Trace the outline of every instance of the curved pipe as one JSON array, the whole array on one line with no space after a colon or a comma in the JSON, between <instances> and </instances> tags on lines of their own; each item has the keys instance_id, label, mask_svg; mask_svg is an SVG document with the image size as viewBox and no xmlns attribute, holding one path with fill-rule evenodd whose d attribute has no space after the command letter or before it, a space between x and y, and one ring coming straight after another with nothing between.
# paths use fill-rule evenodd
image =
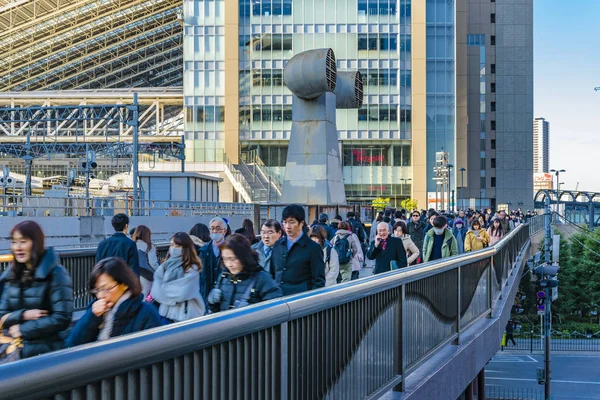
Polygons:
<instances>
[{"instance_id":1,"label":"curved pipe","mask_svg":"<svg viewBox=\"0 0 600 400\"><path fill-rule=\"evenodd\" d=\"M298 54L291 58L287 63L284 70L284 83L295 95L302 99L309 100L314 99L326 92L333 92L336 87L336 83L337 73L335 55L332 49L326 48L306 51Z\"/></svg>"},{"instance_id":2,"label":"curved pipe","mask_svg":"<svg viewBox=\"0 0 600 400\"><path fill-rule=\"evenodd\" d=\"M336 87L334 92L336 95L336 105L337 109L356 109L361 107L363 103L363 85L361 73L357 71L342 71L337 73Z\"/></svg>"}]
</instances>

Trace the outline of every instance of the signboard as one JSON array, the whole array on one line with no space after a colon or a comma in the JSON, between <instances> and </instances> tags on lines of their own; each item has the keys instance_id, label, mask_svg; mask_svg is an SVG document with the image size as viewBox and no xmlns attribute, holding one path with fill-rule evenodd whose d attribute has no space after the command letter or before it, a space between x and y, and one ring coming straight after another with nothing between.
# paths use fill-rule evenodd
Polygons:
<instances>
[{"instance_id":1,"label":"signboard","mask_svg":"<svg viewBox=\"0 0 600 400\"><path fill-rule=\"evenodd\" d=\"M534 182L537 183L548 182L552 183L553 181L553 175L548 173L534 173Z\"/></svg>"}]
</instances>

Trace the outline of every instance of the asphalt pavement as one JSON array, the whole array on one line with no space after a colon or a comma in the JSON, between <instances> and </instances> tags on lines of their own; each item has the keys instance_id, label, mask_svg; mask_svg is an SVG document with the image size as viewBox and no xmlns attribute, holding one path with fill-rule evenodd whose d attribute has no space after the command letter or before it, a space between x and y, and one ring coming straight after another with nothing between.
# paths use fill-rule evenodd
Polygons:
<instances>
[{"instance_id":1,"label":"asphalt pavement","mask_svg":"<svg viewBox=\"0 0 600 400\"><path fill-rule=\"evenodd\" d=\"M600 354L552 354L551 375L551 394L553 400L583 400L600 399ZM486 365L486 386L498 387L498 389L509 388L544 393L544 384L538 384L536 370L544 367L544 355L510 352L500 352Z\"/></svg>"}]
</instances>

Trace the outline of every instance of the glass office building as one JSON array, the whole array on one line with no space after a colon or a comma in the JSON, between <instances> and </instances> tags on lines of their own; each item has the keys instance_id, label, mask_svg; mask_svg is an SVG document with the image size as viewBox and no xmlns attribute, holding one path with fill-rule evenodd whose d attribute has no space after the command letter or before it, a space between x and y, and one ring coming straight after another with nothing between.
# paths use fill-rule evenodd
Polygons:
<instances>
[{"instance_id":1,"label":"glass office building","mask_svg":"<svg viewBox=\"0 0 600 400\"><path fill-rule=\"evenodd\" d=\"M218 172L219 164L260 161L275 180L283 176L291 127L292 94L283 83L283 68L291 56L306 50L329 47L335 51L338 70L351 69L362 72L364 87L364 106L358 110L337 110L337 123L346 194L349 201L369 201L377 197L391 197L393 203L414 196L424 208L427 192L431 190L432 169L436 152L443 148L453 154L455 139L454 1L430 0L416 4L406 0L184 0L184 86L186 113L186 155L191 164L204 164Z\"/></svg>"}]
</instances>

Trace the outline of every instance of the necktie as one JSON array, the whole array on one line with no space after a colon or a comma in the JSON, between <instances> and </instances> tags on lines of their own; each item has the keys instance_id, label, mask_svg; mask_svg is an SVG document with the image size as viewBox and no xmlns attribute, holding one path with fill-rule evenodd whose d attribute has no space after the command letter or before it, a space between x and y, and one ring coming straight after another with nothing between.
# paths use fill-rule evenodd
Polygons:
<instances>
[{"instance_id":1,"label":"necktie","mask_svg":"<svg viewBox=\"0 0 600 400\"><path fill-rule=\"evenodd\" d=\"M272 248L270 247L264 247L264 252L267 259L269 258L272 251Z\"/></svg>"}]
</instances>

